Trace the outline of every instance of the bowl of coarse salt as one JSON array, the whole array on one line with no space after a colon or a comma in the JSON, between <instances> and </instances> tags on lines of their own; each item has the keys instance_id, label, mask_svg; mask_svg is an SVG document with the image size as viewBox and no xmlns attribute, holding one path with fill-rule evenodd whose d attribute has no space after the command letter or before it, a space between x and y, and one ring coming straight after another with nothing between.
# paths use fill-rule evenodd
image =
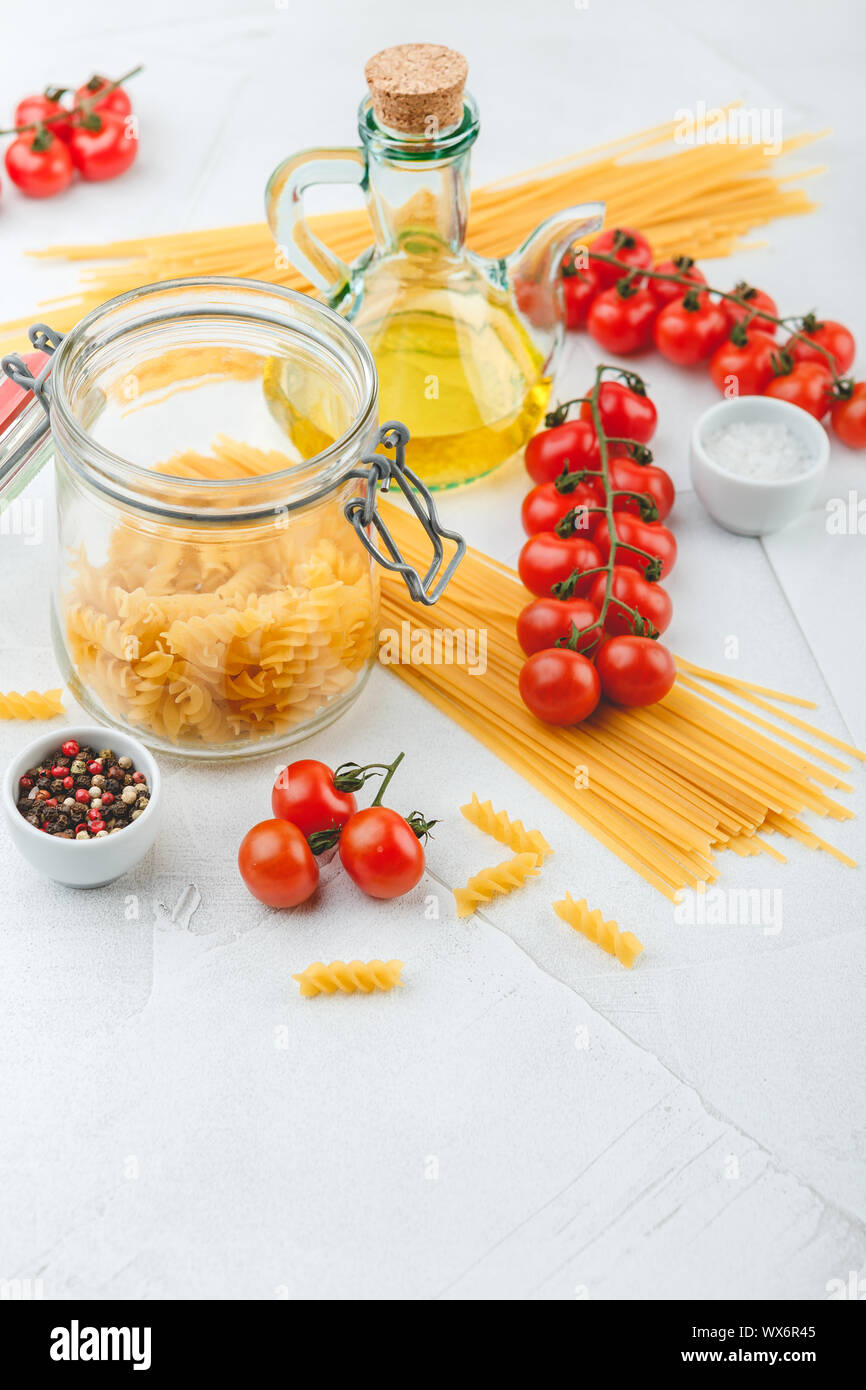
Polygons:
<instances>
[{"instance_id":1,"label":"bowl of coarse salt","mask_svg":"<svg viewBox=\"0 0 866 1390\"><path fill-rule=\"evenodd\" d=\"M788 402L764 396L744 396L723 400L702 414L693 428L690 453L693 486L708 513L723 527L738 534L757 536L773 532L790 523L807 510L814 499L829 459L829 442L823 426L812 415Z\"/></svg>"}]
</instances>

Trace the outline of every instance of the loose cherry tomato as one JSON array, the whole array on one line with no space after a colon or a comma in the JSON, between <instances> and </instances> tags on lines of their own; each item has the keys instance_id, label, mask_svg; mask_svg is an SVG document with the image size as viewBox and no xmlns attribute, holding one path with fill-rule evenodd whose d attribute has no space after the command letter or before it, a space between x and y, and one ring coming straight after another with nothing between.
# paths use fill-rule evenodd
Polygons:
<instances>
[{"instance_id":1,"label":"loose cherry tomato","mask_svg":"<svg viewBox=\"0 0 866 1390\"><path fill-rule=\"evenodd\" d=\"M787 401L805 410L820 421L826 416L831 404L830 390L832 383L832 376L828 368L817 363L805 362L796 365L791 372L775 377L766 388L764 394L773 398Z\"/></svg>"},{"instance_id":2,"label":"loose cherry tomato","mask_svg":"<svg viewBox=\"0 0 866 1390\"><path fill-rule=\"evenodd\" d=\"M728 339L715 350L709 362L709 373L716 387L727 397L763 394L774 375L773 359L776 349L774 342L763 332L748 334L743 344Z\"/></svg>"},{"instance_id":3,"label":"loose cherry tomato","mask_svg":"<svg viewBox=\"0 0 866 1390\"><path fill-rule=\"evenodd\" d=\"M553 585L565 581L576 570L582 572L599 566L601 562L599 550L594 543L579 534L564 539L551 532L545 532L530 537L525 543L520 553L518 567L521 580L530 592L541 597L550 596ZM576 590L579 595L586 593L590 580L577 582Z\"/></svg>"},{"instance_id":4,"label":"loose cherry tomato","mask_svg":"<svg viewBox=\"0 0 866 1390\"><path fill-rule=\"evenodd\" d=\"M866 382L855 383L849 396L836 400L831 407L831 422L834 431L842 443L853 449L860 449L866 447Z\"/></svg>"},{"instance_id":5,"label":"loose cherry tomato","mask_svg":"<svg viewBox=\"0 0 866 1390\"><path fill-rule=\"evenodd\" d=\"M660 578L668 575L674 567L677 554L677 547L674 535L668 528L658 523L643 522L627 513L618 513L615 517L615 526L618 540L622 543L616 551L616 563L634 568L644 574L650 563L647 558L626 547L633 546L659 558L661 563ZM610 553L610 541L607 519L603 517L594 534L594 542L606 563Z\"/></svg>"},{"instance_id":6,"label":"loose cherry tomato","mask_svg":"<svg viewBox=\"0 0 866 1390\"><path fill-rule=\"evenodd\" d=\"M601 685L595 666L587 657L567 647L541 650L530 656L520 672L519 691L525 705L539 719L552 725L573 725L587 718L595 709L601 696Z\"/></svg>"},{"instance_id":7,"label":"loose cherry tomato","mask_svg":"<svg viewBox=\"0 0 866 1390\"><path fill-rule=\"evenodd\" d=\"M250 892L258 899L269 906L281 908L295 906L307 900L317 888L319 874L317 863L300 828L280 818L260 822L248 832L241 844L238 857L239 870Z\"/></svg>"},{"instance_id":8,"label":"loose cherry tomato","mask_svg":"<svg viewBox=\"0 0 866 1390\"><path fill-rule=\"evenodd\" d=\"M615 438L623 438L646 444L651 439L656 427L657 415L655 407L647 395L619 381L602 381L598 399L599 409L603 428L606 434ZM580 414L583 421L592 422L591 406L587 400L581 404Z\"/></svg>"},{"instance_id":9,"label":"loose cherry tomato","mask_svg":"<svg viewBox=\"0 0 866 1390\"><path fill-rule=\"evenodd\" d=\"M664 520L671 510L675 499L675 489L672 480L664 470L656 466L639 464L629 457L617 457L609 460L609 481L616 491L626 490L649 495L655 503L659 520ZM613 505L616 512L625 511L640 516L640 504L634 497L614 496Z\"/></svg>"},{"instance_id":10,"label":"loose cherry tomato","mask_svg":"<svg viewBox=\"0 0 866 1390\"><path fill-rule=\"evenodd\" d=\"M617 704L629 707L639 707L656 703L668 693L675 683L676 671L674 660L667 648L652 639L641 636L618 636L605 643L600 650L596 659L598 674L605 697Z\"/></svg>"},{"instance_id":11,"label":"loose cherry tomato","mask_svg":"<svg viewBox=\"0 0 866 1390\"><path fill-rule=\"evenodd\" d=\"M775 301L766 293L749 285L745 282L738 282L733 292L739 298L737 303L727 299L721 301L721 306L730 327L749 319L748 326L751 331L762 332L775 339L777 324L759 316L761 312L777 316L778 310Z\"/></svg>"},{"instance_id":12,"label":"loose cherry tomato","mask_svg":"<svg viewBox=\"0 0 866 1390\"><path fill-rule=\"evenodd\" d=\"M673 609L669 594L657 583L648 582L634 567L614 563L611 601L605 614L604 631L609 635L632 634L634 630L631 616L625 611L626 607L635 610L660 633L665 631L671 621ZM594 578L589 595L590 602L600 613L604 601L606 586L606 576L602 574Z\"/></svg>"},{"instance_id":13,"label":"loose cherry tomato","mask_svg":"<svg viewBox=\"0 0 866 1390\"><path fill-rule=\"evenodd\" d=\"M687 256L681 256L660 262L653 268L660 273L685 277L690 284L701 286L706 284L705 276L695 264L692 258ZM649 279L647 285L659 309L682 298L688 287L674 281Z\"/></svg>"},{"instance_id":14,"label":"loose cherry tomato","mask_svg":"<svg viewBox=\"0 0 866 1390\"><path fill-rule=\"evenodd\" d=\"M43 123L50 120L50 131L62 140L68 139L71 129L70 119L51 119L60 116L66 109L60 100L45 93L31 95L21 100L15 109L14 122L15 127Z\"/></svg>"},{"instance_id":15,"label":"loose cherry tomato","mask_svg":"<svg viewBox=\"0 0 866 1390\"><path fill-rule=\"evenodd\" d=\"M793 338L785 345L795 362L815 362L825 366L829 365L825 352L831 353L837 375L842 375L848 371L854 359L856 348L855 339L848 329L839 322L831 320L817 321L813 315L807 315L802 326L808 340Z\"/></svg>"},{"instance_id":16,"label":"loose cherry tomato","mask_svg":"<svg viewBox=\"0 0 866 1390\"><path fill-rule=\"evenodd\" d=\"M34 198L51 197L65 190L72 181L74 171L70 153L63 141L54 137L46 129L18 136L8 147L5 154L6 167L11 180L26 196Z\"/></svg>"},{"instance_id":17,"label":"loose cherry tomato","mask_svg":"<svg viewBox=\"0 0 866 1390\"><path fill-rule=\"evenodd\" d=\"M646 238L639 232L626 228L605 230L595 239L590 250L590 264L594 269L601 289L607 289L630 269L650 269L653 262L652 250ZM615 256L622 268L593 259L599 253Z\"/></svg>"},{"instance_id":18,"label":"loose cherry tomato","mask_svg":"<svg viewBox=\"0 0 866 1390\"><path fill-rule=\"evenodd\" d=\"M600 451L593 425L582 418L568 421L541 431L532 437L527 444L525 454L525 464L530 477L537 483L553 482L567 466L572 472L587 469L597 471L600 467Z\"/></svg>"},{"instance_id":19,"label":"loose cherry tomato","mask_svg":"<svg viewBox=\"0 0 866 1390\"><path fill-rule=\"evenodd\" d=\"M421 843L405 818L392 809L381 806L372 806L355 813L344 826L339 841L339 855L344 868L359 888L369 896L381 899L392 899L408 892L421 880L425 865L425 856Z\"/></svg>"},{"instance_id":20,"label":"loose cherry tomato","mask_svg":"<svg viewBox=\"0 0 866 1390\"><path fill-rule=\"evenodd\" d=\"M80 125L75 126L70 136L69 147L73 162L83 178L88 181L102 181L114 178L126 171L136 158L138 147L138 137L130 120L110 110L103 110L96 113L100 122L99 129L90 130Z\"/></svg>"},{"instance_id":21,"label":"loose cherry tomato","mask_svg":"<svg viewBox=\"0 0 866 1390\"><path fill-rule=\"evenodd\" d=\"M623 281L604 291L593 300L587 318L587 329L605 352L620 355L629 355L645 349L651 344L653 326L658 309L654 299L647 289L625 287Z\"/></svg>"},{"instance_id":22,"label":"loose cherry tomato","mask_svg":"<svg viewBox=\"0 0 866 1390\"><path fill-rule=\"evenodd\" d=\"M521 518L524 530L530 535L553 530L559 521L573 509L587 508L600 506L603 500L600 486L587 481L583 481L573 486L572 491L561 491L554 482L536 485L525 497L521 509ZM579 528L589 535L591 517L586 515L587 526Z\"/></svg>"},{"instance_id":23,"label":"loose cherry tomato","mask_svg":"<svg viewBox=\"0 0 866 1390\"><path fill-rule=\"evenodd\" d=\"M585 599L578 597L563 600L551 598L536 598L522 610L518 617L516 627L518 640L525 654L529 656L539 651L554 647L558 641L567 642L572 635L572 625L582 632L596 622L599 615L597 609ZM591 645L597 634L592 634L587 638L578 638L577 649L582 650Z\"/></svg>"},{"instance_id":24,"label":"loose cherry tomato","mask_svg":"<svg viewBox=\"0 0 866 1390\"><path fill-rule=\"evenodd\" d=\"M343 826L358 807L353 793L338 790L335 784L333 771L322 762L310 758L291 763L277 775L272 792L272 808L274 816L296 825L307 839L312 834Z\"/></svg>"},{"instance_id":25,"label":"loose cherry tomato","mask_svg":"<svg viewBox=\"0 0 866 1390\"><path fill-rule=\"evenodd\" d=\"M95 74L88 82L77 89L75 93L75 103L90 102L90 110L96 110L100 112L110 111L121 117L129 115L132 110L131 102L123 87L117 87L103 96L98 95L111 85L111 79Z\"/></svg>"},{"instance_id":26,"label":"loose cherry tomato","mask_svg":"<svg viewBox=\"0 0 866 1390\"><path fill-rule=\"evenodd\" d=\"M595 268L591 264L585 268L576 268L572 257L566 256L562 264L562 289L566 315L566 327L571 330L581 329L585 326L588 311L595 297L599 294L600 286Z\"/></svg>"},{"instance_id":27,"label":"loose cherry tomato","mask_svg":"<svg viewBox=\"0 0 866 1390\"><path fill-rule=\"evenodd\" d=\"M667 360L683 366L693 365L708 359L728 334L729 326L724 312L704 291L689 290L683 299L668 304L659 314L654 325L654 338L657 348Z\"/></svg>"}]
</instances>

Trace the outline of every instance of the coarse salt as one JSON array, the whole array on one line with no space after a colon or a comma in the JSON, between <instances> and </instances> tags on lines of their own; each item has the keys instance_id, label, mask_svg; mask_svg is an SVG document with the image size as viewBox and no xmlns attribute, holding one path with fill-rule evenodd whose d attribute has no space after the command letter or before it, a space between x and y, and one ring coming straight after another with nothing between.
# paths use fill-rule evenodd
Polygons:
<instances>
[{"instance_id":1,"label":"coarse salt","mask_svg":"<svg viewBox=\"0 0 866 1390\"><path fill-rule=\"evenodd\" d=\"M703 442L707 455L717 466L734 475L764 480L782 480L796 477L808 470L814 462L814 454L785 424L756 421L733 421L710 433Z\"/></svg>"}]
</instances>

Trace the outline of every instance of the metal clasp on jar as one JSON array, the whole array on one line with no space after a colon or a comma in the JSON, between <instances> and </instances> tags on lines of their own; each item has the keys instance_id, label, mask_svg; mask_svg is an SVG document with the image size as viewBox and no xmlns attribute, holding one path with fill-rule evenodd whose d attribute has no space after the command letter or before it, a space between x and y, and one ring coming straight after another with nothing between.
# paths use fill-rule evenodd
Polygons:
<instances>
[{"instance_id":1,"label":"metal clasp on jar","mask_svg":"<svg viewBox=\"0 0 866 1390\"><path fill-rule=\"evenodd\" d=\"M405 447L410 437L408 428L398 421L388 421L379 429L378 442L382 447L396 451L393 460L378 452L359 460L367 469L353 469L348 476L365 480L367 484L364 495L350 500L344 508L345 514L366 549L387 570L400 574L414 600L427 606L435 604L449 582L466 549L466 542L460 535L443 527L438 517L433 497L421 480L405 463ZM377 490L387 492L392 481L396 482L433 546L433 561L423 576L404 558L377 507ZM453 541L456 546L455 552L439 574L445 556L443 540ZM369 527L373 527L388 552L389 559L369 535Z\"/></svg>"}]
</instances>

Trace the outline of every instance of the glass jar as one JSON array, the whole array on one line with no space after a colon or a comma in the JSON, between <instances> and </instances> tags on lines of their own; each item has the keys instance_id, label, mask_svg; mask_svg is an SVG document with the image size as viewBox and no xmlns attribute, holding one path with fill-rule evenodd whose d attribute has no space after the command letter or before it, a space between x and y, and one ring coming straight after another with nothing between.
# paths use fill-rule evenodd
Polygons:
<instances>
[{"instance_id":1,"label":"glass jar","mask_svg":"<svg viewBox=\"0 0 866 1390\"><path fill-rule=\"evenodd\" d=\"M416 600L433 603L461 555L462 541L439 528L429 495L401 462L408 431L394 422L379 431L376 369L366 345L341 317L304 295L250 281L210 278L161 283L121 296L89 314L64 340L41 327L30 332L35 346L57 351L35 378L20 358L4 359L5 373L36 397L0 437L0 486L17 487L54 450L59 555L52 595L52 633L62 673L75 697L95 718L135 732L152 747L195 759L260 754L306 737L335 719L359 694L374 660L378 617L377 561L402 574ZM375 509L376 488L395 479L434 543L431 568L424 579L402 561ZM459 542L444 570L442 537ZM373 452L378 443L396 449L395 459ZM387 556L375 545L375 531L385 539Z\"/></svg>"}]
</instances>

